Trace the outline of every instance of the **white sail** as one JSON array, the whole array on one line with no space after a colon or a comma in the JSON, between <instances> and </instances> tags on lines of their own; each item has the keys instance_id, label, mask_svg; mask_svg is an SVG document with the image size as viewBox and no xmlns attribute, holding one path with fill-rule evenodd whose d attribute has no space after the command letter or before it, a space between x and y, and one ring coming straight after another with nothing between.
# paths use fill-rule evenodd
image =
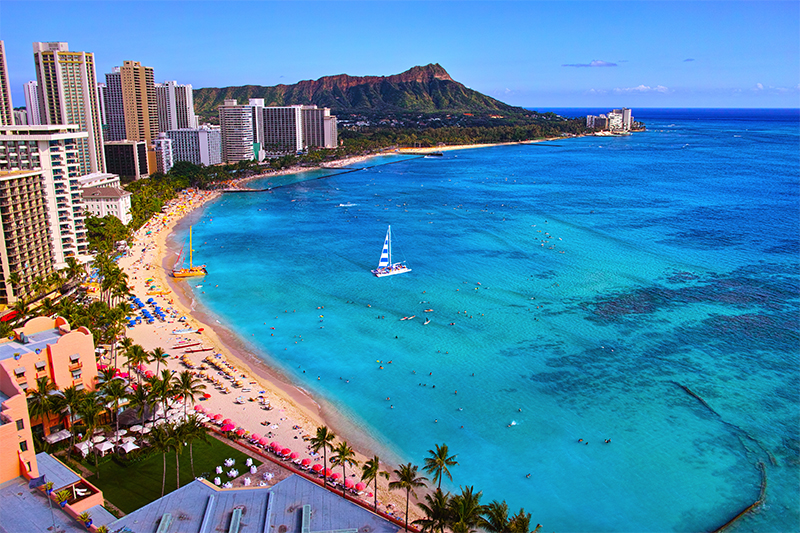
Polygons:
<instances>
[{"instance_id":1,"label":"white sail","mask_svg":"<svg viewBox=\"0 0 800 533\"><path fill-rule=\"evenodd\" d=\"M378 267L379 268L387 267L391 263L390 240L390 225L387 232Z\"/></svg>"}]
</instances>

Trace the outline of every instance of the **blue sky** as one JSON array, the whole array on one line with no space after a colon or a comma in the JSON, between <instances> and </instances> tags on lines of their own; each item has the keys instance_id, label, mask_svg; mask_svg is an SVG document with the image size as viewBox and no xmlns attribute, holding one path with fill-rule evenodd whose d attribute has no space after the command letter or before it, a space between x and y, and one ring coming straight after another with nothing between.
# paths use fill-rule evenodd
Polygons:
<instances>
[{"instance_id":1,"label":"blue sky","mask_svg":"<svg viewBox=\"0 0 800 533\"><path fill-rule=\"evenodd\" d=\"M95 52L98 79L124 60L136 60L154 68L157 82L172 79L195 86L273 85L343 73L354 75L392 75L419 64L440 63L456 81L508 103L530 107L800 107L800 1L602 1L362 2L358 1L286 2L103 1L95 2L0 0L0 37L5 43L14 106L23 106L22 83L35 78L31 46L34 41L68 41L71 50Z\"/></svg>"}]
</instances>

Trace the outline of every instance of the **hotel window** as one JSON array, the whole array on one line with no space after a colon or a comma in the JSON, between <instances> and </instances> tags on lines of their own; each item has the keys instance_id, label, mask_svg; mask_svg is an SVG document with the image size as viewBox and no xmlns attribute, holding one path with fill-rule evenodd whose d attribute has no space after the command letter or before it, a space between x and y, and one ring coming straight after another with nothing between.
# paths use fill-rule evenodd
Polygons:
<instances>
[{"instance_id":1,"label":"hotel window","mask_svg":"<svg viewBox=\"0 0 800 533\"><path fill-rule=\"evenodd\" d=\"M19 445L21 451L24 452L28 450L28 445L26 440L23 440Z\"/></svg>"},{"instance_id":2,"label":"hotel window","mask_svg":"<svg viewBox=\"0 0 800 533\"><path fill-rule=\"evenodd\" d=\"M20 419L16 421L17 430L23 430L24 428L24 420L22 419Z\"/></svg>"}]
</instances>

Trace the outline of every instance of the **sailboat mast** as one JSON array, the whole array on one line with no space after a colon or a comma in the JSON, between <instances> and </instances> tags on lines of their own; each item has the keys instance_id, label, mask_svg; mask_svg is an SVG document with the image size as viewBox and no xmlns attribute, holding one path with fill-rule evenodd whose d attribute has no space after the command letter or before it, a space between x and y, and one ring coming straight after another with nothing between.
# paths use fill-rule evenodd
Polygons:
<instances>
[{"instance_id":1,"label":"sailboat mast","mask_svg":"<svg viewBox=\"0 0 800 533\"><path fill-rule=\"evenodd\" d=\"M192 235L192 228L190 225L190 269L192 268L193 264L193 254Z\"/></svg>"},{"instance_id":2,"label":"sailboat mast","mask_svg":"<svg viewBox=\"0 0 800 533\"><path fill-rule=\"evenodd\" d=\"M389 265L392 265L391 244L391 228L390 224L387 231L388 249L388 259Z\"/></svg>"}]
</instances>

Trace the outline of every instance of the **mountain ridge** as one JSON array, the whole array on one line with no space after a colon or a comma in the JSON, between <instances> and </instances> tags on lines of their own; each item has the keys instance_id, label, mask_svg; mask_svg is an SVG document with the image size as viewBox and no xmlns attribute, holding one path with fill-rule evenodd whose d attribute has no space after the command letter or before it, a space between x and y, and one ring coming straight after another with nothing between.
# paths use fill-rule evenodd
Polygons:
<instances>
[{"instance_id":1,"label":"mountain ridge","mask_svg":"<svg viewBox=\"0 0 800 533\"><path fill-rule=\"evenodd\" d=\"M303 80L291 85L261 86L255 85L235 86L219 88L202 88L194 91L194 101L197 114L206 119L216 116L218 106L223 104L226 99L236 99L242 105L250 98L264 98L266 106L280 106L300 104L331 108L333 114L342 114L362 112L427 113L500 113L518 116L536 116L533 112L520 107L511 106L467 87L453 79L438 62L422 66L415 66L401 73L388 76L353 76L342 74L322 77L316 80Z\"/></svg>"}]
</instances>

